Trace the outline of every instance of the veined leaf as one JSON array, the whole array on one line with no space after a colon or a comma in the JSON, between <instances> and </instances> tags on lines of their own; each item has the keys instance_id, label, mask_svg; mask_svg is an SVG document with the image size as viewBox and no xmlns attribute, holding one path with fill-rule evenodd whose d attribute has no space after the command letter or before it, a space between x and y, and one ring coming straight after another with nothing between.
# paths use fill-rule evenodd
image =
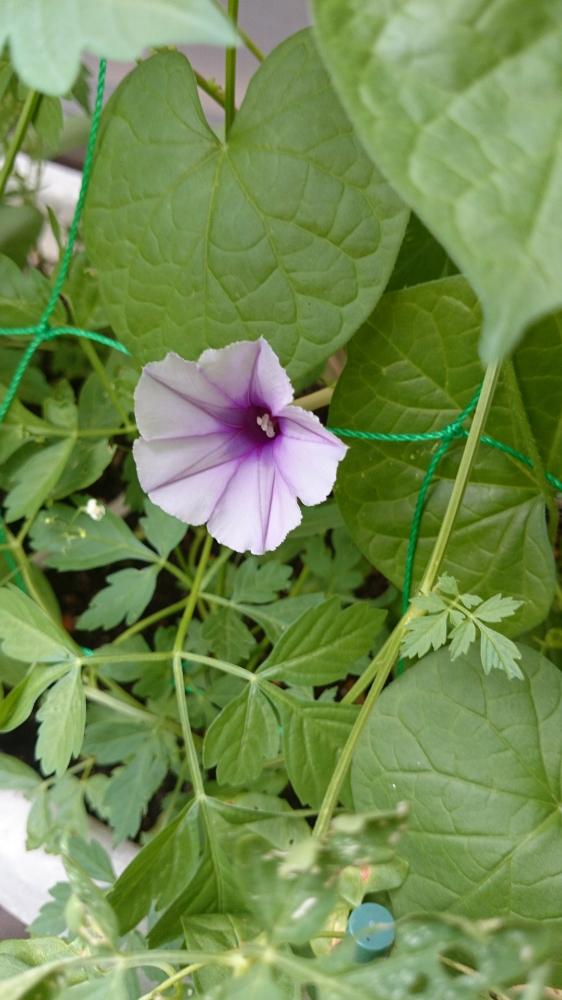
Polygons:
<instances>
[{"instance_id":1,"label":"veined leaf","mask_svg":"<svg viewBox=\"0 0 562 1000\"><path fill-rule=\"evenodd\" d=\"M486 674L495 668L506 673L508 677L523 679L523 674L517 662L522 657L516 645L507 637L483 624L478 623L481 637L480 647L481 661Z\"/></svg>"},{"instance_id":2,"label":"veined leaf","mask_svg":"<svg viewBox=\"0 0 562 1000\"><path fill-rule=\"evenodd\" d=\"M124 520L107 509L101 520L95 521L86 514L68 506L58 504L40 513L31 531L31 537L34 548L44 554L48 565L60 570L89 569L129 559L150 563L157 560L155 553L136 538Z\"/></svg>"},{"instance_id":3,"label":"veined leaf","mask_svg":"<svg viewBox=\"0 0 562 1000\"><path fill-rule=\"evenodd\" d=\"M53 622L43 610L25 594L12 585L0 589L0 637L3 653L20 661L44 663L70 662L82 654L79 648L64 629Z\"/></svg>"},{"instance_id":4,"label":"veined leaf","mask_svg":"<svg viewBox=\"0 0 562 1000\"><path fill-rule=\"evenodd\" d=\"M256 683L252 683L236 698L230 702L214 720L206 733L204 745L204 762L207 767L217 766L217 775L219 782L237 785L250 783L259 776L266 762L276 756L279 746L279 725L277 717L269 702Z\"/></svg>"},{"instance_id":5,"label":"veined leaf","mask_svg":"<svg viewBox=\"0 0 562 1000\"><path fill-rule=\"evenodd\" d=\"M30 86L47 94L64 95L70 90L79 72L81 56L85 50L101 57L120 60L132 60L139 56L145 48L174 43L210 44L236 46L238 38L235 28L213 0L137 0L133 5L125 0L97 0L93 6L86 7L78 0L59 0L55 6L48 0L4 0L0 14L0 48L9 41L12 61L20 77Z\"/></svg>"},{"instance_id":6,"label":"veined leaf","mask_svg":"<svg viewBox=\"0 0 562 1000\"><path fill-rule=\"evenodd\" d=\"M559 0L534 0L532 7L524 0L454 0L448 3L445 17L440 0L314 0L319 41L338 90L365 146L398 192L432 230L477 291L485 313L480 353L490 362L511 350L528 324L562 305L562 236L558 222L562 205L562 154L559 137L562 114L559 54L562 43L562 5Z\"/></svg>"},{"instance_id":7,"label":"veined leaf","mask_svg":"<svg viewBox=\"0 0 562 1000\"><path fill-rule=\"evenodd\" d=\"M269 55L253 77L225 144L220 141L204 120L191 67L179 53L164 52L144 61L125 79L112 100L112 113L106 117L84 217L88 252L100 275L102 297L117 335L141 362L159 358L170 349L195 360L206 346L221 347L236 340L265 336L293 376L304 374L346 342L379 298L392 268L404 231L407 213L356 140L319 57L310 30L293 35ZM190 220L178 228L175 219Z\"/></svg>"},{"instance_id":8,"label":"veined leaf","mask_svg":"<svg viewBox=\"0 0 562 1000\"><path fill-rule=\"evenodd\" d=\"M445 611L428 614L420 618L416 618L408 622L407 628L402 647L403 654L409 657L424 657L431 649L436 650L446 643L449 612Z\"/></svg>"},{"instance_id":9,"label":"veined leaf","mask_svg":"<svg viewBox=\"0 0 562 1000\"><path fill-rule=\"evenodd\" d=\"M145 499L145 517L141 518L141 524L144 530L147 540L158 552L161 557L165 559L171 551L183 538L187 529L185 524Z\"/></svg>"},{"instance_id":10,"label":"veined leaf","mask_svg":"<svg viewBox=\"0 0 562 1000\"><path fill-rule=\"evenodd\" d=\"M141 615L153 596L159 570L159 566L148 566L142 569L128 568L117 571L107 577L108 585L94 596L89 607L78 619L77 626L82 629L93 630L99 627L110 629L124 619L128 626L136 621Z\"/></svg>"},{"instance_id":11,"label":"veined leaf","mask_svg":"<svg viewBox=\"0 0 562 1000\"><path fill-rule=\"evenodd\" d=\"M47 498L53 494L74 449L74 439L70 436L52 444L41 448L22 461L12 473L10 477L10 488L5 500L6 510L6 521L10 523L36 511Z\"/></svg>"},{"instance_id":12,"label":"veined leaf","mask_svg":"<svg viewBox=\"0 0 562 1000\"><path fill-rule=\"evenodd\" d=\"M25 792L30 792L34 790L41 781L40 776L30 767L15 757L0 752L0 789L13 789ZM2 703L0 703L0 712L1 708Z\"/></svg>"},{"instance_id":13,"label":"veined leaf","mask_svg":"<svg viewBox=\"0 0 562 1000\"><path fill-rule=\"evenodd\" d=\"M549 926L559 934L562 927L562 814L560 810L562 763L562 675L555 666L531 649L521 645L523 680L515 683L496 669L487 677L482 670L477 646L452 665L448 649L430 655L385 690L359 741L352 766L352 788L355 807L360 810L394 808L399 801L409 801L412 810L400 842L400 854L409 864L409 872L402 886L390 892L396 918L412 912L446 912L478 919L489 916L523 918Z\"/></svg>"},{"instance_id":14,"label":"veined leaf","mask_svg":"<svg viewBox=\"0 0 562 1000\"><path fill-rule=\"evenodd\" d=\"M51 666L36 666L31 668L25 678L11 690L7 696L0 701L0 732L9 732L15 729L30 716L36 701L45 690L68 671L68 663L61 663Z\"/></svg>"},{"instance_id":15,"label":"veined leaf","mask_svg":"<svg viewBox=\"0 0 562 1000\"><path fill-rule=\"evenodd\" d=\"M341 611L339 599L332 598L318 607L307 611L285 631L266 660L259 668L260 677L280 679L299 685L328 683L345 675L346 668L370 650L386 616L386 611L358 603Z\"/></svg>"},{"instance_id":16,"label":"veined leaf","mask_svg":"<svg viewBox=\"0 0 562 1000\"><path fill-rule=\"evenodd\" d=\"M198 807L189 803L174 820L163 829L147 844L140 851L117 880L108 898L119 920L122 933L129 931L147 914L152 904L160 909L169 904L172 900L191 880L197 868L199 852Z\"/></svg>"},{"instance_id":17,"label":"veined leaf","mask_svg":"<svg viewBox=\"0 0 562 1000\"><path fill-rule=\"evenodd\" d=\"M281 564L273 560L261 565L255 558L247 558L236 571L232 595L232 600L238 603L265 604L275 601L279 592L287 589L292 575L292 567Z\"/></svg>"},{"instance_id":18,"label":"veined leaf","mask_svg":"<svg viewBox=\"0 0 562 1000\"><path fill-rule=\"evenodd\" d=\"M202 637L207 641L210 647L218 658L237 664L248 657L256 645L256 641L248 628L233 609L218 607L208 616L203 625L201 632Z\"/></svg>"},{"instance_id":19,"label":"veined leaf","mask_svg":"<svg viewBox=\"0 0 562 1000\"><path fill-rule=\"evenodd\" d=\"M104 796L104 804L107 808L116 843L136 835L151 798L160 786L167 772L168 761L163 744L157 736L152 736L143 743L134 756L125 766L114 771L108 784Z\"/></svg>"},{"instance_id":20,"label":"veined leaf","mask_svg":"<svg viewBox=\"0 0 562 1000\"><path fill-rule=\"evenodd\" d=\"M48 692L36 715L40 723L36 754L41 763L43 772L47 774L56 773L57 777L64 773L72 757L77 756L81 749L84 735L86 707L80 667L72 667Z\"/></svg>"},{"instance_id":21,"label":"veined leaf","mask_svg":"<svg viewBox=\"0 0 562 1000\"><path fill-rule=\"evenodd\" d=\"M481 318L476 300L463 278L453 277L387 295L350 347L348 362L335 390L329 424L383 433L421 433L440 430L463 410L481 384L482 370L476 351ZM457 579L460 589L487 598L503 591L525 602L514 619L506 623L506 630L523 632L543 620L552 603L555 585L554 562L545 517L545 503L553 494L542 474L488 444L481 443L445 558L446 571ZM353 538L373 564L399 588L403 583L406 548L417 497L436 442L395 442L357 441L351 445L338 474L336 497ZM485 432L527 455L529 433L546 468L559 475L562 452L562 414L554 399L562 397L562 318L555 319L532 330L513 359L523 404L520 414L507 376L500 382ZM432 549L447 504L464 443L455 441L440 464L428 494L414 565L414 590ZM545 405L554 406L554 414L544 415ZM540 378L531 369L535 361L539 364ZM544 384L545 399L541 398L540 384Z\"/></svg>"}]
</instances>

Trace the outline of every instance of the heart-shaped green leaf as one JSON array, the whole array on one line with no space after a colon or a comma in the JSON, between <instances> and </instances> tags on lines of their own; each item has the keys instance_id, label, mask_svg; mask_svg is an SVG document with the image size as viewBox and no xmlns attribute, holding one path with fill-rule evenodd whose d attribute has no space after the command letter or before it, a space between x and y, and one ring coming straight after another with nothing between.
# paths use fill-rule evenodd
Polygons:
<instances>
[{"instance_id":1,"label":"heart-shaped green leaf","mask_svg":"<svg viewBox=\"0 0 562 1000\"><path fill-rule=\"evenodd\" d=\"M390 686L383 694L356 748L352 773L354 803L359 810L394 808L401 799L409 802L412 810L400 844L400 854L409 862L409 872L403 884L391 894L395 916L422 911L445 911L477 918L508 916L527 918L562 927L562 813L560 808L562 763L562 674L548 661L530 648L522 647L524 681L510 680L497 671L484 676L476 650L452 664L447 650L432 654Z\"/></svg>"},{"instance_id":2,"label":"heart-shaped green leaf","mask_svg":"<svg viewBox=\"0 0 562 1000\"><path fill-rule=\"evenodd\" d=\"M197 43L234 46L238 44L238 37L233 25L213 0L96 0L93 4L79 0L3 0L0 10L0 49L9 41L12 60L18 74L29 86L48 94L61 95L69 91L79 71L81 54L85 50L101 57L123 60L135 59L146 47L172 43Z\"/></svg>"},{"instance_id":3,"label":"heart-shaped green leaf","mask_svg":"<svg viewBox=\"0 0 562 1000\"><path fill-rule=\"evenodd\" d=\"M463 410L481 382L482 370L476 353L481 319L476 299L463 278L453 277L386 295L367 324L351 343L348 363L336 391L330 414L330 425L384 433L423 433L441 429ZM533 470L487 444L481 445L445 559L445 569L459 581L461 588L485 598L502 591L526 602L505 630L525 631L544 619L554 596L554 565L545 516L545 505L554 499L540 466ZM338 475L337 500L354 539L374 565L398 587L403 583L406 548L417 496L436 442L388 443L353 441ZM559 401L562 396L562 320L551 319L532 330L500 384L486 432L533 458L557 476L562 472L562 422ZM415 582L420 578L439 529L455 477L463 444L462 440L452 444L429 491L414 568Z\"/></svg>"},{"instance_id":4,"label":"heart-shaped green leaf","mask_svg":"<svg viewBox=\"0 0 562 1000\"><path fill-rule=\"evenodd\" d=\"M331 0L314 0L319 41L338 90L367 149L398 192L433 231L469 279L482 301L485 320L480 351L486 360L496 359L512 348L529 322L562 305L562 233L559 222L562 206L562 176L560 54L562 43L562 0L447 0Z\"/></svg>"},{"instance_id":5,"label":"heart-shaped green leaf","mask_svg":"<svg viewBox=\"0 0 562 1000\"><path fill-rule=\"evenodd\" d=\"M221 142L205 122L190 64L179 53L160 53L140 65L122 84L112 101L94 171L86 213L86 236L89 253L100 274L102 296L117 334L142 363L174 350L187 358L197 358L205 347L219 347L240 339L267 338L294 377L309 370L346 341L375 305L388 279L403 236L407 212L362 149L330 83L308 30L287 40L269 56L254 77L226 142Z\"/></svg>"}]
</instances>

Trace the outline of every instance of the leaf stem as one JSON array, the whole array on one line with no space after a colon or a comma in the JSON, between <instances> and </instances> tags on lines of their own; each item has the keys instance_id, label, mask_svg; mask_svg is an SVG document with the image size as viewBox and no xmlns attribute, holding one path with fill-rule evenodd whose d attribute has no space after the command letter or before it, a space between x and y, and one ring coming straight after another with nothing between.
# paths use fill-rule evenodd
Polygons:
<instances>
[{"instance_id":1,"label":"leaf stem","mask_svg":"<svg viewBox=\"0 0 562 1000\"><path fill-rule=\"evenodd\" d=\"M104 691L89 685L84 685L84 690L86 698L90 701L104 706L130 718L142 723L159 724L171 731L176 735L181 735L181 728L174 721L153 714L145 709L135 707L128 702L115 697Z\"/></svg>"},{"instance_id":2,"label":"leaf stem","mask_svg":"<svg viewBox=\"0 0 562 1000\"><path fill-rule=\"evenodd\" d=\"M420 594L428 594L433 588L437 580L445 553L464 495L486 421L490 411L502 364L498 361L488 366L486 370L482 388L451 493L441 526L419 588Z\"/></svg>"},{"instance_id":3,"label":"leaf stem","mask_svg":"<svg viewBox=\"0 0 562 1000\"><path fill-rule=\"evenodd\" d=\"M124 425L129 426L129 418L122 405L115 391L113 384L106 371L104 366L100 360L92 343L86 339L79 338L80 345L91 366L96 372L115 408L121 417Z\"/></svg>"},{"instance_id":4,"label":"leaf stem","mask_svg":"<svg viewBox=\"0 0 562 1000\"><path fill-rule=\"evenodd\" d=\"M313 410L322 408L330 404L334 392L335 386L328 386L321 389L301 397L294 400L293 404L307 410Z\"/></svg>"},{"instance_id":5,"label":"leaf stem","mask_svg":"<svg viewBox=\"0 0 562 1000\"><path fill-rule=\"evenodd\" d=\"M237 52L236 48L227 48L225 60L225 136L227 139L236 113L235 102L236 66ZM239 0L228 0L228 13L235 25L238 17Z\"/></svg>"},{"instance_id":6,"label":"leaf stem","mask_svg":"<svg viewBox=\"0 0 562 1000\"><path fill-rule=\"evenodd\" d=\"M204 785L189 719L182 659L183 646L189 625L195 611L203 577L211 553L212 541L211 535L207 535L203 547L190 594L176 634L172 655L174 681L187 762L195 795L200 801L205 799Z\"/></svg>"},{"instance_id":7,"label":"leaf stem","mask_svg":"<svg viewBox=\"0 0 562 1000\"><path fill-rule=\"evenodd\" d=\"M225 105L225 94L223 89L216 81L206 78L194 69L194 74L199 88L205 92L209 96L221 107L224 109Z\"/></svg>"},{"instance_id":8,"label":"leaf stem","mask_svg":"<svg viewBox=\"0 0 562 1000\"><path fill-rule=\"evenodd\" d=\"M42 94L34 90L29 90L27 94L6 155L4 162L0 171L0 200L4 195L7 183L11 174L16 157L23 143L28 127L32 120L36 111Z\"/></svg>"},{"instance_id":9,"label":"leaf stem","mask_svg":"<svg viewBox=\"0 0 562 1000\"><path fill-rule=\"evenodd\" d=\"M326 834L358 741L396 660L407 623L413 617L420 612L410 606L368 668L348 693L344 701L352 701L375 678L341 753L322 802L314 830L315 837L322 838ZM488 367L485 374L483 385L444 517L420 586L420 592L427 595L434 587L466 488L477 451L483 429L491 407L500 372L501 363L497 362Z\"/></svg>"},{"instance_id":10,"label":"leaf stem","mask_svg":"<svg viewBox=\"0 0 562 1000\"><path fill-rule=\"evenodd\" d=\"M238 30L241 37L247 50L252 53L259 62L263 62L266 58L263 52L256 44L250 36L238 25Z\"/></svg>"}]
</instances>

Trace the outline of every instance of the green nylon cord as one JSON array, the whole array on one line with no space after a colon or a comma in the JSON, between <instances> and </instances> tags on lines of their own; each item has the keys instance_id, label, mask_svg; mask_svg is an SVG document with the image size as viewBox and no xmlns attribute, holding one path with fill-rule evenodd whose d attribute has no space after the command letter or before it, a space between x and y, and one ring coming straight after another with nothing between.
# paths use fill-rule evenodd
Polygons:
<instances>
[{"instance_id":1,"label":"green nylon cord","mask_svg":"<svg viewBox=\"0 0 562 1000\"><path fill-rule=\"evenodd\" d=\"M106 68L106 60L100 60L96 96L79 195L69 232L68 240L48 302L37 324L33 326L0 329L0 337L32 336L19 362L0 406L0 424L4 421L28 367L37 349L44 343L62 335L70 335L90 340L128 355L127 348L115 340L98 333L69 326L51 327L49 322L55 310L69 271L90 178L103 104ZM437 441L441 442L430 461L419 489L409 534L403 584L402 609L407 610L412 588L414 562L427 495L440 462L454 440L466 438L468 433L463 424L476 407L480 392L479 388L463 411L441 430L422 433L394 433L373 432L333 427L329 430L341 437L366 441L393 442L420 442ZM481 441L531 468L533 464L530 458L510 446L487 435L482 435ZM9 547L3 522L0 517L0 544L4 546L4 557L11 574L21 588L25 590L24 582ZM562 492L562 481L547 471L544 476L553 488Z\"/></svg>"}]
</instances>

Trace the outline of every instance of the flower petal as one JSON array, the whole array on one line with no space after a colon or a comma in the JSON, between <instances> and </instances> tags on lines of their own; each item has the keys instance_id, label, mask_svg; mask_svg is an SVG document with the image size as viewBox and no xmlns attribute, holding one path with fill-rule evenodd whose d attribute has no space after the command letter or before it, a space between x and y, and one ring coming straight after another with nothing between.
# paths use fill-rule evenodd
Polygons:
<instances>
[{"instance_id":1,"label":"flower petal","mask_svg":"<svg viewBox=\"0 0 562 1000\"><path fill-rule=\"evenodd\" d=\"M291 383L277 356L266 340L261 338L255 341L241 341L217 350L211 349L205 351L201 356L198 363L201 371L213 386L223 392L237 405L244 407L251 405L263 406L265 410L274 415L293 400L293 391Z\"/></svg>"},{"instance_id":2,"label":"flower petal","mask_svg":"<svg viewBox=\"0 0 562 1000\"><path fill-rule=\"evenodd\" d=\"M175 438L185 434L205 434L221 430L225 427L239 426L244 417L238 406L218 387L209 382L195 362L190 362L171 352L161 361L150 363L144 367L135 391L135 415L140 433L146 440Z\"/></svg>"},{"instance_id":3,"label":"flower petal","mask_svg":"<svg viewBox=\"0 0 562 1000\"><path fill-rule=\"evenodd\" d=\"M326 499L334 485L338 464L344 456L348 448L334 435L323 427L320 421L315 415L296 406L287 406L278 416L279 433L274 443L275 460L279 470L291 490L306 505L318 504Z\"/></svg>"},{"instance_id":4,"label":"flower petal","mask_svg":"<svg viewBox=\"0 0 562 1000\"><path fill-rule=\"evenodd\" d=\"M238 463L238 469L227 485L216 505L207 525L209 531L220 543L240 552L249 550L256 555L260 555L279 546L289 532L300 523L302 516L294 495L277 469L272 448L262 448Z\"/></svg>"},{"instance_id":5,"label":"flower petal","mask_svg":"<svg viewBox=\"0 0 562 1000\"><path fill-rule=\"evenodd\" d=\"M208 519L225 487L248 451L248 443L242 434L230 431L170 440L148 441L137 439L132 447L140 483L154 503L170 514L189 524L197 525L204 523Z\"/></svg>"}]
</instances>

